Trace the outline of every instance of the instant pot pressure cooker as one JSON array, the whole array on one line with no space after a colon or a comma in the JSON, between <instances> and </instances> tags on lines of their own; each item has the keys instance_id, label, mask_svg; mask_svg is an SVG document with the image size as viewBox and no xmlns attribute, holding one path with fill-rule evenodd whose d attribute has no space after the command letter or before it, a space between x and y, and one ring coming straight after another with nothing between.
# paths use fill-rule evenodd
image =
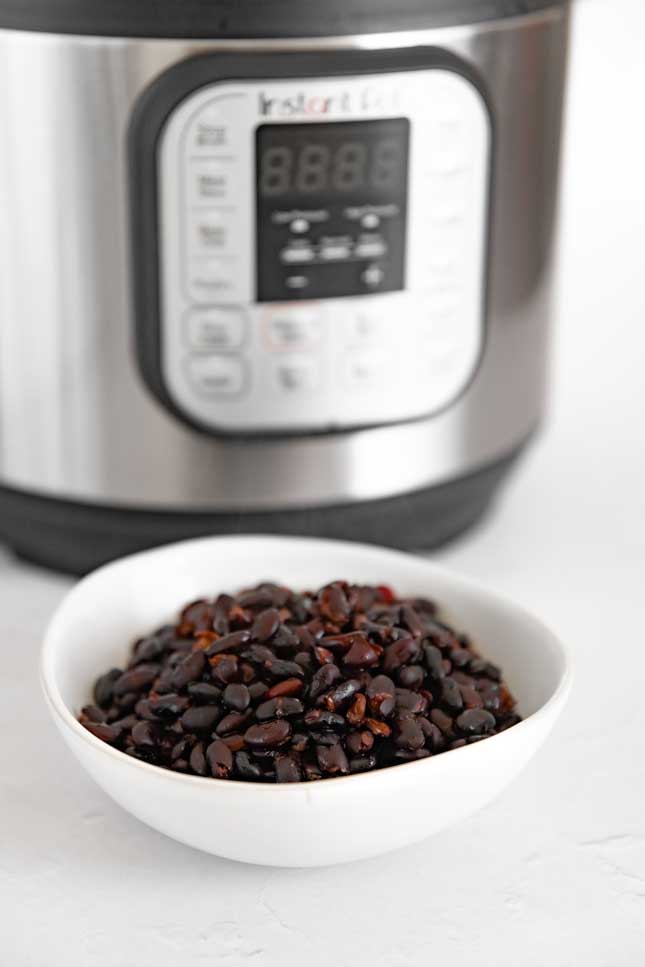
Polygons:
<instances>
[{"instance_id":1,"label":"instant pot pressure cooker","mask_svg":"<svg viewBox=\"0 0 645 967\"><path fill-rule=\"evenodd\" d=\"M435 546L475 521L540 420L544 397L558 160L569 11L561 0L147 0L0 0L0 535L26 557L79 572L122 552L194 534L267 531L353 537L403 546Z\"/></svg>"}]
</instances>

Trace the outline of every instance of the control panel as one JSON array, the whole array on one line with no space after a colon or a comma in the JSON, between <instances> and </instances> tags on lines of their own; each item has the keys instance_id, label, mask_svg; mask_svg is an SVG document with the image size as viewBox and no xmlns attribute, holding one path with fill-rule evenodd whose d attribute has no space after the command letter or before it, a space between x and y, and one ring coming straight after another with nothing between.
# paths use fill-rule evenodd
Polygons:
<instances>
[{"instance_id":1,"label":"control panel","mask_svg":"<svg viewBox=\"0 0 645 967\"><path fill-rule=\"evenodd\" d=\"M278 301L287 299L318 298L362 295L369 286L382 292L404 288L409 126L408 118L367 121L324 123L313 129L311 125L265 125L259 128L256 143L257 187L257 263L258 301Z\"/></svg>"},{"instance_id":2,"label":"control panel","mask_svg":"<svg viewBox=\"0 0 645 967\"><path fill-rule=\"evenodd\" d=\"M157 148L161 369L168 396L187 418L215 432L300 432L330 430L402 421L431 414L454 400L470 380L480 356L484 325L488 195L490 168L490 120L485 102L472 81L451 70L436 68L393 73L308 79L216 82L200 88L184 99L165 122Z\"/></svg>"}]
</instances>

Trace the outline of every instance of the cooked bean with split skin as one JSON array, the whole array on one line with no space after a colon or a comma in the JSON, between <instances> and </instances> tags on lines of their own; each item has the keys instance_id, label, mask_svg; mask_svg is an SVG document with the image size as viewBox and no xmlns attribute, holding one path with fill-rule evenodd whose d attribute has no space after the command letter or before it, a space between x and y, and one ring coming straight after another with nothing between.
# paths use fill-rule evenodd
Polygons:
<instances>
[{"instance_id":1,"label":"cooked bean with split skin","mask_svg":"<svg viewBox=\"0 0 645 967\"><path fill-rule=\"evenodd\" d=\"M435 602L421 598L398 598L388 585L363 586L337 580L316 591L296 592L268 581L234 595L225 594L187 604L175 625L166 625L134 643L127 667L110 669L96 680L92 703L83 708L78 721L97 738L142 761L185 774L253 782L295 783L362 773L419 760L482 741L520 722L513 697L503 680L500 669L479 655L468 637L440 620Z\"/></svg>"}]
</instances>

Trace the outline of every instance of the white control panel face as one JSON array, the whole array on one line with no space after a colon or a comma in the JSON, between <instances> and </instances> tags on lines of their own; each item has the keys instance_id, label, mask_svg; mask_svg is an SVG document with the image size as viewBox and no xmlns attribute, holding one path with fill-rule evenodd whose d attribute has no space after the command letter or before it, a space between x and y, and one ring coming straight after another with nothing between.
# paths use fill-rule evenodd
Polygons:
<instances>
[{"instance_id":1,"label":"white control panel face","mask_svg":"<svg viewBox=\"0 0 645 967\"><path fill-rule=\"evenodd\" d=\"M489 115L481 94L467 78L443 68L397 73L313 79L214 83L188 96L166 121L158 146L162 374L170 397L186 417L217 432L325 430L397 422L433 414L461 394L477 366L483 339L491 136Z\"/></svg>"}]
</instances>

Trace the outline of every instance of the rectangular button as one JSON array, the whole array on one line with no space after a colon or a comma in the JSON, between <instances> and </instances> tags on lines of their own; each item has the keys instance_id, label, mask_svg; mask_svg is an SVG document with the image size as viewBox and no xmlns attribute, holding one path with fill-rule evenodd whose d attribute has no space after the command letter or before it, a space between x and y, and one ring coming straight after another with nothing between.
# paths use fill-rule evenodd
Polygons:
<instances>
[{"instance_id":1,"label":"rectangular button","mask_svg":"<svg viewBox=\"0 0 645 967\"><path fill-rule=\"evenodd\" d=\"M197 350L230 350L239 348L244 340L246 324L246 315L242 309L216 307L192 308L187 314L185 321L187 341L190 347Z\"/></svg>"},{"instance_id":2,"label":"rectangular button","mask_svg":"<svg viewBox=\"0 0 645 967\"><path fill-rule=\"evenodd\" d=\"M229 396L241 394L244 386L244 368L243 361L238 357L211 355L190 356L187 361L188 374L192 386L202 394L217 396Z\"/></svg>"},{"instance_id":3,"label":"rectangular button","mask_svg":"<svg viewBox=\"0 0 645 967\"><path fill-rule=\"evenodd\" d=\"M239 269L236 258L195 258L190 261L188 268L188 286L191 297L195 302L202 304L239 298L240 285L237 276Z\"/></svg>"},{"instance_id":4,"label":"rectangular button","mask_svg":"<svg viewBox=\"0 0 645 967\"><path fill-rule=\"evenodd\" d=\"M322 322L321 313L318 308L309 309L286 307L266 309L262 317L262 325L266 341L271 349L283 350L307 348L319 341L322 334Z\"/></svg>"},{"instance_id":5,"label":"rectangular button","mask_svg":"<svg viewBox=\"0 0 645 967\"><path fill-rule=\"evenodd\" d=\"M203 205L230 202L234 202L236 198L235 176L236 168L232 162L220 161L193 161L189 164L188 173L188 196L190 205Z\"/></svg>"},{"instance_id":6,"label":"rectangular button","mask_svg":"<svg viewBox=\"0 0 645 967\"><path fill-rule=\"evenodd\" d=\"M230 149L231 130L226 117L221 111L214 107L210 107L201 110L191 123L188 129L186 146L189 155L198 154L209 154Z\"/></svg>"},{"instance_id":7,"label":"rectangular button","mask_svg":"<svg viewBox=\"0 0 645 967\"><path fill-rule=\"evenodd\" d=\"M437 120L432 127L432 134L426 157L427 170L434 173L455 174L467 167L468 163L468 156L466 130L464 124L459 120L453 119Z\"/></svg>"},{"instance_id":8,"label":"rectangular button","mask_svg":"<svg viewBox=\"0 0 645 967\"><path fill-rule=\"evenodd\" d=\"M389 370L387 357L383 353L365 352L349 353L345 361L345 384L352 389L369 389L381 387L386 387L391 384L392 374Z\"/></svg>"},{"instance_id":9,"label":"rectangular button","mask_svg":"<svg viewBox=\"0 0 645 967\"><path fill-rule=\"evenodd\" d=\"M376 240L367 240L359 241L354 250L355 257L361 259L372 259L379 258L385 255L387 250L385 242L380 239Z\"/></svg>"},{"instance_id":10,"label":"rectangular button","mask_svg":"<svg viewBox=\"0 0 645 967\"><path fill-rule=\"evenodd\" d=\"M342 261L351 257L351 249L349 243L341 241L330 242L321 244L320 253L320 257L326 261Z\"/></svg>"},{"instance_id":11,"label":"rectangular button","mask_svg":"<svg viewBox=\"0 0 645 967\"><path fill-rule=\"evenodd\" d=\"M315 257L314 250L309 246L292 245L282 250L280 257L282 262L286 264L304 264L312 262Z\"/></svg>"},{"instance_id":12,"label":"rectangular button","mask_svg":"<svg viewBox=\"0 0 645 967\"><path fill-rule=\"evenodd\" d=\"M225 211L194 212L189 218L188 223L189 238L188 243L190 253L194 255L219 254L236 254L236 230L239 217L236 212Z\"/></svg>"},{"instance_id":13,"label":"rectangular button","mask_svg":"<svg viewBox=\"0 0 645 967\"><path fill-rule=\"evenodd\" d=\"M288 356L278 360L274 367L274 383L277 390L281 393L287 394L310 391L316 389L319 384L319 373L315 360L309 357Z\"/></svg>"}]
</instances>

